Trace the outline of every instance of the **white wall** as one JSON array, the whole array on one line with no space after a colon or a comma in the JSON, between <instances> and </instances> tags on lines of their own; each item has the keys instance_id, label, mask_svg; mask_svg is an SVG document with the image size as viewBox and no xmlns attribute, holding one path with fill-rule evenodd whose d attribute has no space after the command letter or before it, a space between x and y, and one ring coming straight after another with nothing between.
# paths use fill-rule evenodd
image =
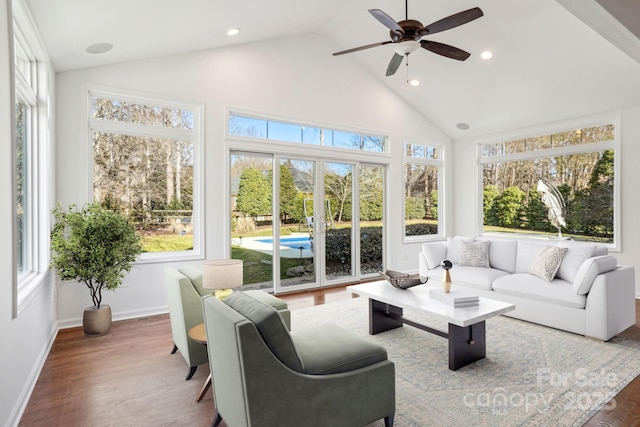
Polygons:
<instances>
[{"instance_id":1,"label":"white wall","mask_svg":"<svg viewBox=\"0 0 640 427\"><path fill-rule=\"evenodd\" d=\"M621 149L616 154L616 161L621 162L620 168L621 176L616 177L620 185L621 222L620 226L621 234L621 252L611 252L618 260L619 264L635 266L636 272L636 293L640 298L640 224L639 217L640 207L637 186L640 181L640 169L637 164L640 157L640 106L632 108L628 108L621 111ZM454 166L453 170L455 191L453 203L454 207L454 220L453 229L455 235L462 235L473 236L481 233L482 226L480 217L478 213L480 208L479 191L479 177L476 158L476 141L495 138L495 134L467 140L454 141L453 146ZM519 130L511 130L507 133L519 133ZM540 130L544 128L545 124L540 124Z\"/></svg>"},{"instance_id":2,"label":"white wall","mask_svg":"<svg viewBox=\"0 0 640 427\"><path fill-rule=\"evenodd\" d=\"M335 128L360 129L390 135L394 160L390 168L390 206L402 206L402 142L405 136L417 141L450 143L448 139L426 119L406 104L353 61L336 59L331 56L336 47L320 36L308 36L199 52L98 68L58 73L57 78L58 199L64 204L86 202L92 186L88 180L90 145L82 136L87 123L80 106L85 102L82 84L92 84L205 104L206 114L205 124L206 134L205 160L206 256L210 258L225 256L227 233L223 220L226 214L220 201L225 200L226 176L224 135L225 131L225 108L234 107L302 122L326 124ZM111 305L115 318L167 310L163 282L163 270L167 264L145 264L136 266L121 288L104 296L105 303ZM417 269L418 244L402 246L402 210L394 208L389 211L391 244L389 267L399 269ZM58 306L58 317L63 325L78 324L83 308L90 303L86 290L75 283L60 287Z\"/></svg>"},{"instance_id":3,"label":"white wall","mask_svg":"<svg viewBox=\"0 0 640 427\"><path fill-rule=\"evenodd\" d=\"M12 188L15 182L11 166L12 154L12 117L14 108L10 94L12 79L10 64L10 42L8 30L10 21L8 10L8 0L0 0L0 79L0 157L0 225L0 241L6 242L0 246L0 341L2 348L0 352L0 425L7 426L16 425L37 379L43 361L47 354L56 332L56 325L54 301L54 288L48 284L43 284L30 302L16 319L13 315L12 302L14 298L12 283L16 260L14 255L15 245L5 243L15 241L12 232L15 215L13 208Z\"/></svg>"}]
</instances>

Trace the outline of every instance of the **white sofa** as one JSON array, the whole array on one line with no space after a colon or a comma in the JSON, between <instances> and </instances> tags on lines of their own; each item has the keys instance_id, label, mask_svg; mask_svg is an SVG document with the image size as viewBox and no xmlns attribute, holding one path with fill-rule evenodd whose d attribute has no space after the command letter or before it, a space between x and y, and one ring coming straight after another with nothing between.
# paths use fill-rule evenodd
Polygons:
<instances>
[{"instance_id":1,"label":"white sofa","mask_svg":"<svg viewBox=\"0 0 640 427\"><path fill-rule=\"evenodd\" d=\"M517 308L505 315L528 321L607 341L635 323L635 275L633 267L618 265L615 258L608 254L607 247L562 240L558 241L548 240L539 241L475 238L457 236L444 241L425 243L419 255L419 275L439 280L444 276L440 262L448 258L454 265L450 272L453 288L471 290L480 296L513 303ZM541 259L538 255L547 246L567 247L556 274L550 282L529 272L532 264ZM565 250L553 249L554 255ZM548 260L547 264L554 264Z\"/></svg>"}]
</instances>

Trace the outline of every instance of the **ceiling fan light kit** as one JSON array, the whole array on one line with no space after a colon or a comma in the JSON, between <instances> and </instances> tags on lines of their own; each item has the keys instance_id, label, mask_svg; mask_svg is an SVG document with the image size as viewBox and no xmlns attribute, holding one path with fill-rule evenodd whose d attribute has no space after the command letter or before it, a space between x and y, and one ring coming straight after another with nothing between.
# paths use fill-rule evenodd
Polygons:
<instances>
[{"instance_id":1,"label":"ceiling fan light kit","mask_svg":"<svg viewBox=\"0 0 640 427\"><path fill-rule=\"evenodd\" d=\"M403 56L409 55L419 49L421 46L419 42L414 40L409 40L404 42L396 44L393 48L396 53Z\"/></svg>"},{"instance_id":2,"label":"ceiling fan light kit","mask_svg":"<svg viewBox=\"0 0 640 427\"><path fill-rule=\"evenodd\" d=\"M471 54L456 47L433 41L421 40L422 37L451 29L465 24L483 16L482 10L477 7L454 14L425 26L419 21L408 19L408 0L405 0L405 20L397 22L380 9L370 9L369 13L376 19L390 30L390 40L358 47L334 53L335 56L351 53L388 44L394 44L393 48L395 53L388 65L386 75L390 76L395 74L403 59L421 48L454 60L465 61Z\"/></svg>"}]
</instances>

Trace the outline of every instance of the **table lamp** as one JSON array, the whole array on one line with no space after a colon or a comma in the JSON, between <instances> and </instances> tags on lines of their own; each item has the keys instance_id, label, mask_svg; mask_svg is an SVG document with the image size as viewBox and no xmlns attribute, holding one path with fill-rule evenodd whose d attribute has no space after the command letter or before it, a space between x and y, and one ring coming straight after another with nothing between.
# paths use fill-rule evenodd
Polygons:
<instances>
[{"instance_id":1,"label":"table lamp","mask_svg":"<svg viewBox=\"0 0 640 427\"><path fill-rule=\"evenodd\" d=\"M202 266L202 270L203 288L212 289L214 296L222 300L228 296L233 292L233 288L240 287L243 283L243 261L236 259L220 259L216 260L204 260Z\"/></svg>"}]
</instances>

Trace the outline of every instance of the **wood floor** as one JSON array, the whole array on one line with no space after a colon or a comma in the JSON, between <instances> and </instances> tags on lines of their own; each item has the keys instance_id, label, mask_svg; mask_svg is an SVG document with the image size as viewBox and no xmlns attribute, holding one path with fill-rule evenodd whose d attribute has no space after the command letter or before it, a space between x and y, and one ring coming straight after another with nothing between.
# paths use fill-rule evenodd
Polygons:
<instances>
[{"instance_id":1,"label":"wood floor","mask_svg":"<svg viewBox=\"0 0 640 427\"><path fill-rule=\"evenodd\" d=\"M59 332L19 425L23 427L86 427L115 427L210 426L214 415L214 405L211 390L207 393L202 401L196 403L196 398L209 372L208 365L200 366L191 380L185 381L188 368L180 354L170 354L172 344L169 315L115 322L108 335L87 339L80 328L63 329ZM600 411L585 426L640 426L640 379L636 379L614 398L613 409ZM352 298L343 288L344 287L281 296L293 310L304 307ZM637 323L622 334L626 337L640 341L640 301L636 301Z\"/></svg>"}]
</instances>

